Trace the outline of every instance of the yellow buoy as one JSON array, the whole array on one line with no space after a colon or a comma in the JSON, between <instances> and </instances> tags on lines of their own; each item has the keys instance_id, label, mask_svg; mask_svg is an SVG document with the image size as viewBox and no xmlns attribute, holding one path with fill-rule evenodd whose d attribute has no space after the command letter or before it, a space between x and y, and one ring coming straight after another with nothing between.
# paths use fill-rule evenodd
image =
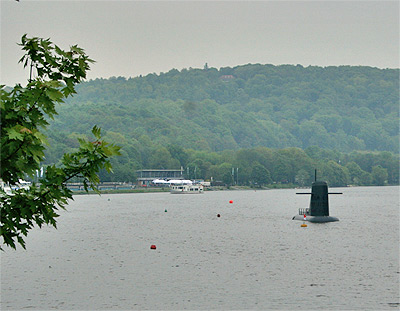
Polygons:
<instances>
[{"instance_id":1,"label":"yellow buoy","mask_svg":"<svg viewBox=\"0 0 400 311\"><path fill-rule=\"evenodd\" d=\"M305 223L301 224L301 227L307 227L307 224L303 224Z\"/></svg>"}]
</instances>

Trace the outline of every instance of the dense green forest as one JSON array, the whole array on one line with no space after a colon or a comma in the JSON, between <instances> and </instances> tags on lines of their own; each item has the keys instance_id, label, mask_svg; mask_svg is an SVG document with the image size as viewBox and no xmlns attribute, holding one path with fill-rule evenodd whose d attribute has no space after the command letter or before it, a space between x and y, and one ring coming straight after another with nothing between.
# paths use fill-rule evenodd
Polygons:
<instances>
[{"instance_id":1,"label":"dense green forest","mask_svg":"<svg viewBox=\"0 0 400 311\"><path fill-rule=\"evenodd\" d=\"M187 168L196 170L196 178L222 180L226 183L255 184L286 183L308 184L312 179L313 168L318 168L331 185L398 183L399 117L399 70L344 66L334 67L308 67L289 65L276 66L256 64L216 69L206 66L202 69L185 69L127 79L123 77L92 80L79 85L75 96L59 107L59 114L51 123L48 134L51 145L46 154L46 163L53 163L66 151L77 146L76 137L87 136L95 123L102 128L106 139L122 146L122 156L114 160L114 175L102 175L103 180L133 181L134 171L141 168ZM264 180L256 174L264 171Z\"/></svg>"}]
</instances>

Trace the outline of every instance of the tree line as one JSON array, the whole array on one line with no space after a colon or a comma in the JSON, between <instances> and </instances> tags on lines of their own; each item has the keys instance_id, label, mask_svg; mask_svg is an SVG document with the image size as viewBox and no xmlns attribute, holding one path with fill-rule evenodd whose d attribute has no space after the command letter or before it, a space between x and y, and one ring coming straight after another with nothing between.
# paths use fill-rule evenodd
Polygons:
<instances>
[{"instance_id":1,"label":"tree line","mask_svg":"<svg viewBox=\"0 0 400 311\"><path fill-rule=\"evenodd\" d=\"M308 67L287 65L280 66L251 64L237 67L172 70L166 73L148 75L144 77L99 79L81 83L76 87L77 93L58 109L59 115L51 121L47 134L51 146L46 151L45 164L56 163L63 153L78 147L77 138L86 138L94 123L103 128L104 138L122 147L120 156L112 159L114 174L99 173L103 181L135 181L135 170L146 168L184 169L193 178L218 181L227 184L255 185L281 183L285 184L308 185L313 179L314 168L333 186L398 184L399 116L398 69L382 69L359 66Z\"/></svg>"},{"instance_id":2,"label":"tree line","mask_svg":"<svg viewBox=\"0 0 400 311\"><path fill-rule=\"evenodd\" d=\"M330 186L365 185L395 185L399 183L399 155L388 151L376 152L355 151L350 153L344 153L315 146L308 147L304 150L294 147L278 149L263 147L258 147L235 150L227 150L215 152L204 150L185 149L180 146L170 144L164 147L144 138L132 145L119 133L107 133L103 136L109 141L111 140L122 146L120 151L121 156L112 158L113 174L102 171L99 174L101 181L115 181L136 182L136 170L147 168L158 169L183 169L186 178L193 179L201 179L214 182L214 184L233 185L259 186L272 185L309 186L314 179L314 170L317 169L319 178L326 180ZM80 137L76 133L74 137Z\"/></svg>"},{"instance_id":3,"label":"tree line","mask_svg":"<svg viewBox=\"0 0 400 311\"><path fill-rule=\"evenodd\" d=\"M89 132L92 125L97 124L104 130L122 134L128 140L140 140L144 134L153 142L165 147L169 144L200 150L216 151L252 148L260 146L281 149L291 147L306 148L314 145L347 153L358 150L369 151L388 151L399 153L399 91L399 69L382 69L360 66L309 67L286 65L279 66L255 64L236 67L172 70L166 73L148 75L143 77L99 79L84 82L77 86L77 94L60 107L58 117L50 124L50 131L85 134Z\"/></svg>"}]
</instances>

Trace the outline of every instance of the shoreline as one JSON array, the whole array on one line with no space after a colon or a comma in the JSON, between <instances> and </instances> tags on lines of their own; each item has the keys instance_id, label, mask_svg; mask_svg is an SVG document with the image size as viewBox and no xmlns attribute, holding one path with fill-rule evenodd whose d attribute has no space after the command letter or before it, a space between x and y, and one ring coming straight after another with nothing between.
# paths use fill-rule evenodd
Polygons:
<instances>
[{"instance_id":1,"label":"shoreline","mask_svg":"<svg viewBox=\"0 0 400 311\"><path fill-rule=\"evenodd\" d=\"M100 190L100 194L111 194L134 193L155 193L170 192L170 189L166 187L162 188L150 187L152 188L129 189L119 190L121 189L116 189ZM249 186L239 186L231 187L217 186L212 187L208 187L204 189L204 192L217 191L226 191L249 190L265 190L276 189L274 188L263 187L259 188L252 188ZM94 190L90 190L87 192L83 190L79 190L77 191L73 191L73 195L98 194ZM292 188L291 186L287 188Z\"/></svg>"},{"instance_id":2,"label":"shoreline","mask_svg":"<svg viewBox=\"0 0 400 311\"><path fill-rule=\"evenodd\" d=\"M286 185L274 185L271 187L261 187L239 186L230 186L232 187L218 186L208 187L204 189L204 192L219 191L227 191L250 190L255 190L253 191L261 190L263 191L281 189L309 189L312 187L297 187L291 184ZM128 189L116 189L100 190L99 194L119 194L130 193L134 194L137 193L155 193L170 192L170 188L157 188L152 188ZM90 190L87 192L83 190L73 191L73 195L85 195L98 194L94 191ZM370 186L358 186L347 185L349 186L337 187L329 187L332 188L369 187ZM398 186L400 185L385 185L380 187ZM375 186L371 186L370 187L377 187Z\"/></svg>"}]
</instances>

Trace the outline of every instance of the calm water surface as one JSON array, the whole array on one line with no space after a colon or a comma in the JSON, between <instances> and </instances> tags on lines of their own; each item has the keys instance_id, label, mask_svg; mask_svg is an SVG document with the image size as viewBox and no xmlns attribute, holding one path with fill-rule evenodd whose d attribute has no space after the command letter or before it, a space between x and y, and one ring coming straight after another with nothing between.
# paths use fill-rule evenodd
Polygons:
<instances>
[{"instance_id":1,"label":"calm water surface","mask_svg":"<svg viewBox=\"0 0 400 311\"><path fill-rule=\"evenodd\" d=\"M1 310L25 309L42 310L54 309L67 310L156 310L205 309L226 310L251 309L270 310L399 310L399 187L362 187L336 189L345 194L330 197L330 214L339 218L339 222L320 224L309 223L307 228L300 227L302 222L290 220L300 207L308 207L309 196L295 196L296 190L240 191L207 192L200 195L172 195L168 193L96 195L76 196L58 220L58 230L48 227L32 231L27 240L27 251L6 249L1 255ZM157 246L156 250L149 249L153 243Z\"/></svg>"}]
</instances>

